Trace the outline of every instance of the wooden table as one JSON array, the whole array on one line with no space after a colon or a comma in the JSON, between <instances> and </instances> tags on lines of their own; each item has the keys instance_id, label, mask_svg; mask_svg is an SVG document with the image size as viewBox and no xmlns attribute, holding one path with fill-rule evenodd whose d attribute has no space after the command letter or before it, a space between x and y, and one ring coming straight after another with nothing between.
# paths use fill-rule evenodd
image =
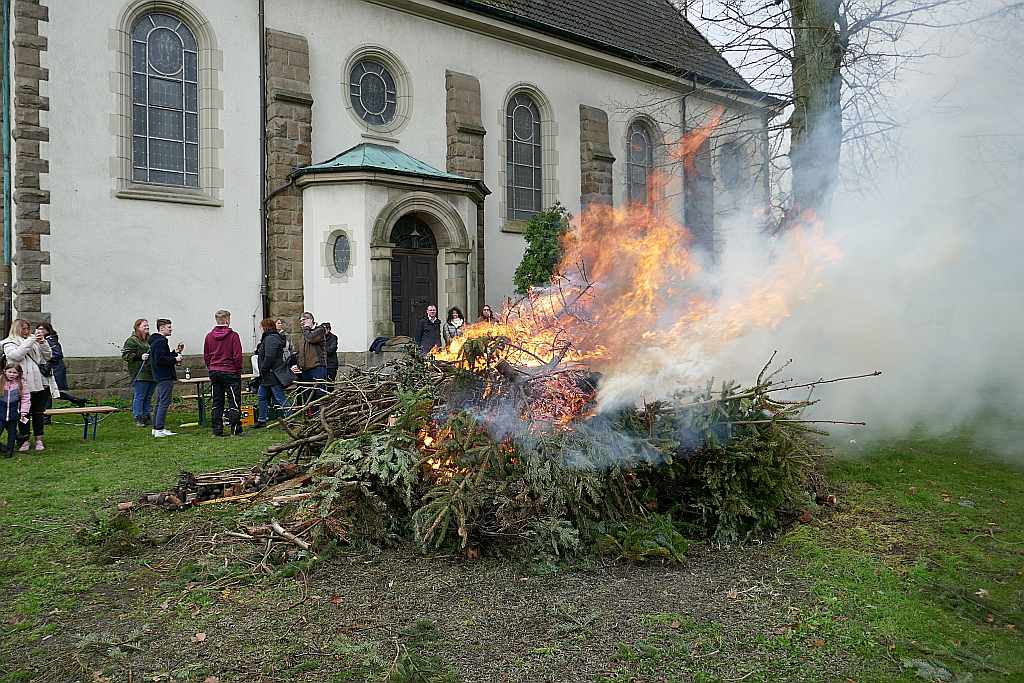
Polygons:
<instances>
[{"instance_id":1,"label":"wooden table","mask_svg":"<svg viewBox=\"0 0 1024 683\"><path fill-rule=\"evenodd\" d=\"M96 439L97 428L101 415L117 412L117 408L110 406L87 406L79 407L50 409L44 410L44 415L52 416L69 415L82 415L84 420L83 435L83 439L87 439L90 425L92 426L92 439Z\"/></svg>"},{"instance_id":2,"label":"wooden table","mask_svg":"<svg viewBox=\"0 0 1024 683\"><path fill-rule=\"evenodd\" d=\"M206 426L205 404L206 398L206 387L210 380L209 376L194 376L188 379L178 379L179 384L196 385L196 396L198 404L199 426ZM241 379L243 383L256 377L255 373L241 374ZM241 394L239 397L239 409L241 406Z\"/></svg>"}]
</instances>

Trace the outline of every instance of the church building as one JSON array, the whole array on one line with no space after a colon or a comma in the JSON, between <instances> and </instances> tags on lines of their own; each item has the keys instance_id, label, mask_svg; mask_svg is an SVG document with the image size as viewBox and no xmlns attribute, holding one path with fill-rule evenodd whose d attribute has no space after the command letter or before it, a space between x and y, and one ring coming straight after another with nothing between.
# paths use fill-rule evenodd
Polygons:
<instances>
[{"instance_id":1,"label":"church building","mask_svg":"<svg viewBox=\"0 0 1024 683\"><path fill-rule=\"evenodd\" d=\"M772 100L750 87L669 0L0 0L3 7L3 264L0 271L6 318L49 319L61 334L74 387L114 387L120 380L119 348L136 318L170 317L187 353L199 353L216 309L229 308L247 351L253 350L260 318L283 318L293 331L303 309L332 324L343 351L356 363L375 337L410 333L427 305L457 306L473 321L484 302L497 308L513 292L512 276L525 248L522 232L531 216L559 201L576 215L588 204L648 201L653 172L668 175L659 206L713 251L715 226L753 197L766 201L766 121ZM678 163L669 152L684 131L700 126L720 107L723 123L692 165Z\"/></svg>"}]
</instances>

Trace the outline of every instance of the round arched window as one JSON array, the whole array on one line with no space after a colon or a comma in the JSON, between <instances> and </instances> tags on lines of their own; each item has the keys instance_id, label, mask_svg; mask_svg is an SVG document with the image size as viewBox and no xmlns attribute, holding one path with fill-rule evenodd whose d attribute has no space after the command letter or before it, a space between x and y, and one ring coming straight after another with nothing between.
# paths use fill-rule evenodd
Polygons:
<instances>
[{"instance_id":1,"label":"round arched window","mask_svg":"<svg viewBox=\"0 0 1024 683\"><path fill-rule=\"evenodd\" d=\"M337 235L332 246L333 263L335 271L339 274L346 274L349 268L351 257L351 248L348 236L343 233Z\"/></svg>"},{"instance_id":2,"label":"round arched window","mask_svg":"<svg viewBox=\"0 0 1024 683\"><path fill-rule=\"evenodd\" d=\"M384 64L374 59L363 59L356 62L352 67L349 78L350 100L355 113L366 123L376 126L386 125L394 120L397 107L397 91L395 77Z\"/></svg>"}]
</instances>

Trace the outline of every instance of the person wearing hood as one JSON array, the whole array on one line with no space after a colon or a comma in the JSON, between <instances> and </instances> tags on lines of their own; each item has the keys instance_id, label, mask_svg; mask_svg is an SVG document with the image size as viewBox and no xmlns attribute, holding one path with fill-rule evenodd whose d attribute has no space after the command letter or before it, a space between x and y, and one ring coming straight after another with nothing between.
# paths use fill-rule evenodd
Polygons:
<instances>
[{"instance_id":1,"label":"person wearing hood","mask_svg":"<svg viewBox=\"0 0 1024 683\"><path fill-rule=\"evenodd\" d=\"M291 354L287 348L285 335L279 332L273 320L268 318L261 322L262 336L257 348L257 357L255 370L259 373L258 402L258 417L253 428L261 428L266 426L269 418L269 405L272 396L280 412L286 414L290 407L284 391L294 382L295 377L290 368Z\"/></svg>"},{"instance_id":2,"label":"person wearing hood","mask_svg":"<svg viewBox=\"0 0 1024 683\"><path fill-rule=\"evenodd\" d=\"M204 349L204 360L207 368L212 390L212 431L214 436L225 436L223 423L226 416L229 426L229 434L241 435L243 432L241 424L241 377L243 358L239 335L230 328L230 312L222 309L215 313L216 326L205 336ZM225 413L225 396L229 405Z\"/></svg>"}]
</instances>

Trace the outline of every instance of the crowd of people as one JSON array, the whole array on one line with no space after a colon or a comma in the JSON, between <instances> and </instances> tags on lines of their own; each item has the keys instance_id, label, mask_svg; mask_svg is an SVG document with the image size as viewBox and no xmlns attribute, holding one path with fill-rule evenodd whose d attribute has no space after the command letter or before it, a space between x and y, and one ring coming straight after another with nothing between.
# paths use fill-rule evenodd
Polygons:
<instances>
[{"instance_id":1,"label":"crowd of people","mask_svg":"<svg viewBox=\"0 0 1024 683\"><path fill-rule=\"evenodd\" d=\"M415 330L414 337L415 345L423 355L435 348L448 348L453 340L462 334L465 323L464 315L458 307L453 306L448 311L446 319L443 323L438 317L438 308L432 304L427 307L426 316L418 321ZM497 324L497 319L491 307L485 304L481 309L478 323Z\"/></svg>"},{"instance_id":2,"label":"crowd of people","mask_svg":"<svg viewBox=\"0 0 1024 683\"><path fill-rule=\"evenodd\" d=\"M4 457L31 450L44 451L45 412L58 397L81 407L86 400L69 393L64 356L58 334L48 321L32 325L28 320L14 319L8 337L0 341L4 367L0 397L0 444L6 431ZM297 396L303 402L326 390L316 384L334 382L339 371L338 340L329 322L317 323L312 312L303 312L299 320L301 331L297 347L293 346L283 319L265 319L260 322L261 336L251 360L254 376L249 386L257 394L257 414L252 428L266 427L271 407L286 414L292 409L286 391L298 381L304 387ZM136 427L149 427L154 439L175 435L165 425L175 383L184 359L184 343L172 347L169 340L174 330L171 319L156 318L154 332L148 319L139 318L121 349L133 390L132 413ZM212 432L215 437L242 435L243 351L239 334L231 328L231 313L221 309L214 314L215 324L204 340L203 356L212 395ZM421 353L448 346L464 332L465 318L459 307L450 308L444 321L439 320L437 306L431 304L416 325L414 342ZM479 322L498 322L490 305L482 306Z\"/></svg>"},{"instance_id":3,"label":"crowd of people","mask_svg":"<svg viewBox=\"0 0 1024 683\"><path fill-rule=\"evenodd\" d=\"M302 332L297 348L293 346L287 334L284 320L267 318L261 321L261 336L252 359L254 377L250 385L257 392L257 415L252 428L266 427L271 406L286 413L291 407L285 391L297 381L312 384L331 381L338 375L338 340L329 323L317 324L312 313L304 312L299 320ZM156 320L156 332L152 332L148 319L138 319L122 348L122 358L127 362L133 390L132 412L135 424L140 427L150 427L153 438L163 438L176 434L166 428L166 418L179 368L183 362L184 343L179 343L172 349L168 341L173 332L172 320L162 318ZM231 313L220 309L214 315L215 325L204 339L203 357L212 396L211 420L213 436L242 435L243 351L239 335L231 327Z\"/></svg>"},{"instance_id":4,"label":"crowd of people","mask_svg":"<svg viewBox=\"0 0 1024 683\"><path fill-rule=\"evenodd\" d=\"M45 411L52 406L55 398L63 398L77 405L84 405L85 400L68 393L66 368L59 336L50 323L42 321L34 326L27 320L16 319L12 321L9 335L0 342L3 358L4 374L0 410L4 413L0 434L6 431L7 438L3 453L5 457L12 457L15 450L25 452L31 449L33 436L35 451L44 451Z\"/></svg>"}]
</instances>

